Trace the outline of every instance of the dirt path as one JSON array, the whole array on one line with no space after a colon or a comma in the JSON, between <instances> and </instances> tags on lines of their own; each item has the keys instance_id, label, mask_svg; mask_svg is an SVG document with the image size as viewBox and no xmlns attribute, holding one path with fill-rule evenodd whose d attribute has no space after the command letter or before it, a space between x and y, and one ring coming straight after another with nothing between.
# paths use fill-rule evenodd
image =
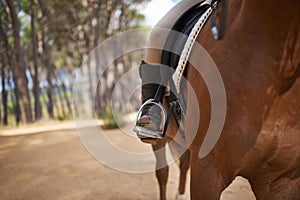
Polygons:
<instances>
[{"instance_id":1,"label":"dirt path","mask_svg":"<svg viewBox=\"0 0 300 200\"><path fill-rule=\"evenodd\" d=\"M75 130L66 128L62 130L45 131L39 127L39 131L32 134L23 134L16 136L4 136L3 130L0 137L0 200L15 199L39 199L48 200L70 199L131 200L148 200L158 199L158 189L154 173L136 174L123 173L109 168L100 163L89 154L83 146ZM239 178L232 186L223 193L222 200L250 200L255 199L246 180ZM177 167L174 163L170 169L170 176L168 184L168 199L174 199L176 192L178 176L178 171ZM122 141L119 130L109 131L109 135L117 140ZM151 151L150 147L144 144L139 144L143 151L146 150ZM128 147L137 144L125 143ZM6 132L6 135L10 135L15 131L10 130L10 134Z\"/></svg>"}]
</instances>

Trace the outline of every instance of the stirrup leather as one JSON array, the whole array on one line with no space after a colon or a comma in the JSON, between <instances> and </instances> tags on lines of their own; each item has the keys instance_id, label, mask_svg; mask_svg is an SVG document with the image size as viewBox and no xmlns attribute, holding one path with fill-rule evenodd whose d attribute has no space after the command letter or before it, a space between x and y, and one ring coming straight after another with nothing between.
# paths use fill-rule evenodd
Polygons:
<instances>
[{"instance_id":1,"label":"stirrup leather","mask_svg":"<svg viewBox=\"0 0 300 200\"><path fill-rule=\"evenodd\" d=\"M133 130L138 136L139 137L144 138L142 137L149 138L163 138L165 133L165 129L166 127L165 125L167 121L166 112L164 108L160 102L153 101L155 100L153 99L149 99L142 105L138 111L138 112L134 126ZM163 128L160 128L159 126L159 130L154 130L147 128L138 125L138 121L140 120L142 116L142 112L145 107L149 105L153 105L158 106L158 107L161 111L162 115L162 121L163 123L161 127Z\"/></svg>"}]
</instances>

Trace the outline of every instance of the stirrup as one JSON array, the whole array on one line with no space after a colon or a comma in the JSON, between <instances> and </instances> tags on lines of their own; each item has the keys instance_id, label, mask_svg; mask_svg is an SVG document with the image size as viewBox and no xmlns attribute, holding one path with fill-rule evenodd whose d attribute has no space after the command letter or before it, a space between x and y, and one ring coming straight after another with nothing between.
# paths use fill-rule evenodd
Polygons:
<instances>
[{"instance_id":1,"label":"stirrup","mask_svg":"<svg viewBox=\"0 0 300 200\"><path fill-rule=\"evenodd\" d=\"M134 126L133 131L136 132L137 136L140 138L162 138L164 137L165 129L165 125L167 121L166 112L164 108L161 103L154 101L154 99L149 99L143 104L142 105L138 111L138 112ZM141 117L142 116L142 112L145 106L151 104L155 105L159 107L162 113L162 121L163 123L162 128L160 131L154 130L140 126L137 123ZM159 128L160 130L160 127Z\"/></svg>"}]
</instances>

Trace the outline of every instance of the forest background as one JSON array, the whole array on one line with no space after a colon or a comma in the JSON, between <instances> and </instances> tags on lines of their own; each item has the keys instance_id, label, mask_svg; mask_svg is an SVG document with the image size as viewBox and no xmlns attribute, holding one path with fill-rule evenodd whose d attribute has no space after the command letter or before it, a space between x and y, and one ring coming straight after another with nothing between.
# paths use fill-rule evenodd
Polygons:
<instances>
[{"instance_id":1,"label":"forest background","mask_svg":"<svg viewBox=\"0 0 300 200\"><path fill-rule=\"evenodd\" d=\"M0 0L0 94L0 115L1 119L0 127L7 126L14 126L36 122L45 119L52 119L61 120L72 119L73 110L72 105L73 83L82 63L96 46L109 37L126 30L142 27L146 17L139 11L148 4L151 0L77 0L69 1L53 0L49 1L43 0ZM111 114L109 103L115 82L107 79L112 75L115 81L135 63L140 62L141 56L123 55L112 63L112 70L101 77L102 81L97 83L96 95L91 89L96 86L90 86L90 97L95 99L95 104L93 108L97 115L105 117ZM89 74L91 79L99 78L99 74ZM138 106L139 98L131 101L133 105ZM141 38L137 43L146 38Z\"/></svg>"}]
</instances>

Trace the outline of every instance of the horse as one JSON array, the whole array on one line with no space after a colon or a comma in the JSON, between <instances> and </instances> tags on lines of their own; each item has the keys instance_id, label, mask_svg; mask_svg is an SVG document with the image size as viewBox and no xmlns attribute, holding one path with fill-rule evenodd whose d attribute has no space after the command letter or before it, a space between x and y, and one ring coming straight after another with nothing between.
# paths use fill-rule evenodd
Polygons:
<instances>
[{"instance_id":1,"label":"horse","mask_svg":"<svg viewBox=\"0 0 300 200\"><path fill-rule=\"evenodd\" d=\"M196 41L206 50L217 67L224 84L226 95L226 115L221 134L217 142L211 150L205 155L200 155L211 121L214 123L214 114L211 108L213 103L210 98L210 92L204 77L199 72L199 67L205 72L209 67L207 58L201 54L202 50L194 46L184 75L192 89L185 88L186 112L184 130L189 146L191 174L190 193L193 200L218 200L222 192L237 176L242 176L248 180L257 199L300 199L300 60L300 2L296 0L277 0L271 1L259 0L227 0L227 15L224 34L220 40L215 40L210 33L210 26L206 24ZM168 170L162 169L156 176L166 176ZM196 104L200 108L200 121L194 109ZM170 138L175 137L170 130L167 134ZM171 121L168 128L177 126ZM196 130L195 136L189 135ZM193 96L193 91L196 95L196 102Z\"/></svg>"},{"instance_id":2,"label":"horse","mask_svg":"<svg viewBox=\"0 0 300 200\"><path fill-rule=\"evenodd\" d=\"M195 123L199 127L190 147L191 155L191 199L219 199L222 191L239 175L249 180L253 191L257 199L300 199L300 63L300 25L298 21L300 17L300 2L293 0L281 1L277 0L271 1L245 0L241 1L228 1L228 15L225 32L222 40L215 41L211 36L207 25L196 41L203 46L217 65L226 89L227 104L226 117L223 130L217 143L209 154L202 158L199 157L199 151L209 125L211 114L208 89L203 78L197 71L195 66L191 65L187 67L186 77L196 93L198 103L201 109L201 120L194 122L195 116L189 96L191 91L187 91L187 108L185 132L189 133ZM191 58L201 63L201 56L197 55L197 50L193 50Z\"/></svg>"},{"instance_id":3,"label":"horse","mask_svg":"<svg viewBox=\"0 0 300 200\"><path fill-rule=\"evenodd\" d=\"M166 144L172 139L168 138L164 138L164 139L157 141L157 143L151 145L156 159L156 171L155 169L156 176L159 186L159 199L161 200L165 200L167 199L166 194L169 169L167 162L166 156L166 152L164 151L158 151L161 149L166 146ZM176 196L176 200L182 200L186 199L186 181L187 175L190 165L189 166L190 157L190 153L188 149L179 157L179 159L178 166L180 171L178 189ZM169 145L170 149L173 154L181 148L180 144L174 145L174 143L169 143Z\"/></svg>"}]
</instances>

